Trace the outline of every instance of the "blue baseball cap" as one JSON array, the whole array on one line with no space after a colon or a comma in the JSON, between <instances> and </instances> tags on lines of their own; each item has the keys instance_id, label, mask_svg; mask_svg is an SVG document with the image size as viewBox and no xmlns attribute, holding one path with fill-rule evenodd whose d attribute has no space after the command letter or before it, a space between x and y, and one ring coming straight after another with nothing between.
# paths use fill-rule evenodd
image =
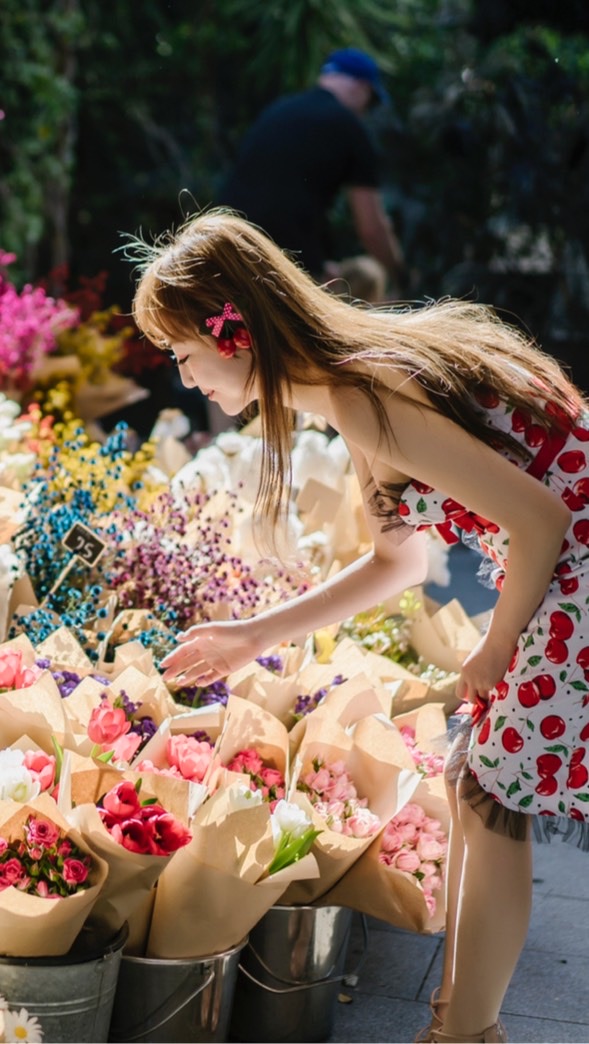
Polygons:
<instances>
[{"instance_id":1,"label":"blue baseball cap","mask_svg":"<svg viewBox=\"0 0 589 1044\"><path fill-rule=\"evenodd\" d=\"M372 88L375 101L386 104L390 101L390 96L383 86L381 80L381 73L374 59L366 53L358 49L350 47L338 50L329 55L320 70L321 74L330 73L341 73L369 83Z\"/></svg>"}]
</instances>

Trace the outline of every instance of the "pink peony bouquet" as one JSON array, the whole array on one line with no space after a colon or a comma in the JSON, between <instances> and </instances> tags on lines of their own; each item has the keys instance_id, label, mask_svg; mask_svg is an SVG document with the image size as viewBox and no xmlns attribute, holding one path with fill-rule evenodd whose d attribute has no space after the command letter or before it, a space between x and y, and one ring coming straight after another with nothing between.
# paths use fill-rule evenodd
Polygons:
<instances>
[{"instance_id":1,"label":"pink peony bouquet","mask_svg":"<svg viewBox=\"0 0 589 1044\"><path fill-rule=\"evenodd\" d=\"M132 782L125 779L110 789L104 796L98 810L103 823L112 838L130 852L160 856L169 856L188 843L192 837L191 832L178 818L165 810L157 800L149 798L141 803L139 796L142 781Z\"/></svg>"},{"instance_id":2,"label":"pink peony bouquet","mask_svg":"<svg viewBox=\"0 0 589 1044\"><path fill-rule=\"evenodd\" d=\"M0 835L0 891L12 886L19 890L39 897L53 899L68 896L89 887L89 872L92 865L92 857L83 852L61 832L56 824L40 816L30 815L26 821L22 838L9 841Z\"/></svg>"},{"instance_id":3,"label":"pink peony bouquet","mask_svg":"<svg viewBox=\"0 0 589 1044\"><path fill-rule=\"evenodd\" d=\"M420 883L429 915L434 916L437 903L434 893L441 890L448 845L446 836L439 821L428 816L420 805L411 801L389 821L382 834L379 855L379 861L389 867L412 875Z\"/></svg>"},{"instance_id":4,"label":"pink peony bouquet","mask_svg":"<svg viewBox=\"0 0 589 1044\"><path fill-rule=\"evenodd\" d=\"M368 838L377 832L381 826L380 818L369 810L367 798L360 798L343 761L339 760L329 763L320 757L315 757L312 762L312 768L301 776L297 784L297 789L305 794L318 815L324 819L328 827L336 833L356 838Z\"/></svg>"}]
</instances>

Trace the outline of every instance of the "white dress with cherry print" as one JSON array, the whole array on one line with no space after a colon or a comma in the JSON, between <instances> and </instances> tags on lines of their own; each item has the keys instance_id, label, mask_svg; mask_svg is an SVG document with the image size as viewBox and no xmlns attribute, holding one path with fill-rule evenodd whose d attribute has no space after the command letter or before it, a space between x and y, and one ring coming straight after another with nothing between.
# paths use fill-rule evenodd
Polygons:
<instances>
[{"instance_id":1,"label":"white dress with cherry print","mask_svg":"<svg viewBox=\"0 0 589 1044\"><path fill-rule=\"evenodd\" d=\"M485 410L489 429L508 431L535 454L531 463L519 462L505 452L515 465L524 468L560 495L573 514L551 584L545 597L520 639L505 677L492 693L489 712L472 730L468 760L470 770L484 791L507 810L589 822L589 415L584 415L566 436L549 435L524 412L512 409L490 392L479 399ZM508 554L508 535L493 523L470 512L442 493L415 481L403 489L398 509L403 522L413 527L436 526L449 542L459 538L452 535L456 527L470 533L487 559L497 588L501 587ZM558 408L547 402L546 411L554 416Z\"/></svg>"}]
</instances>

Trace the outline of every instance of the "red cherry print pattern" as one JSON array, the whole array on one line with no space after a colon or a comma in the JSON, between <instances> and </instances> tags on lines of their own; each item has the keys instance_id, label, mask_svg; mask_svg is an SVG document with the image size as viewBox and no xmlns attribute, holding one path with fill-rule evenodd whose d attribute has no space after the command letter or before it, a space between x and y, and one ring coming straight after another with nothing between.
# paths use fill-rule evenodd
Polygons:
<instances>
[{"instance_id":1,"label":"red cherry print pattern","mask_svg":"<svg viewBox=\"0 0 589 1044\"><path fill-rule=\"evenodd\" d=\"M531 708L540 702L540 692L533 679L520 684L518 688L518 699L521 705L526 708Z\"/></svg>"},{"instance_id":2,"label":"red cherry print pattern","mask_svg":"<svg viewBox=\"0 0 589 1044\"><path fill-rule=\"evenodd\" d=\"M555 715L548 715L542 719L540 726L540 730L545 739L552 740L558 738L563 735L566 730L566 724L562 717Z\"/></svg>"},{"instance_id":3,"label":"red cherry print pattern","mask_svg":"<svg viewBox=\"0 0 589 1044\"><path fill-rule=\"evenodd\" d=\"M560 454L557 459L557 463L561 470L567 474L573 474L583 471L587 466L587 459L584 452L580 450L569 450Z\"/></svg>"},{"instance_id":4,"label":"red cherry print pattern","mask_svg":"<svg viewBox=\"0 0 589 1044\"><path fill-rule=\"evenodd\" d=\"M550 699L556 693L556 683L553 677L547 674L543 674L535 677L534 681L540 693L540 699L545 700Z\"/></svg>"},{"instance_id":5,"label":"red cherry print pattern","mask_svg":"<svg viewBox=\"0 0 589 1044\"><path fill-rule=\"evenodd\" d=\"M479 744L484 744L488 740L490 732L491 724L490 718L488 716L481 728L479 733L478 740Z\"/></svg>"},{"instance_id":6,"label":"red cherry print pattern","mask_svg":"<svg viewBox=\"0 0 589 1044\"><path fill-rule=\"evenodd\" d=\"M517 730L511 725L504 729L501 739L504 749L511 753L516 753L520 751L524 744L523 738Z\"/></svg>"},{"instance_id":7,"label":"red cherry print pattern","mask_svg":"<svg viewBox=\"0 0 589 1044\"><path fill-rule=\"evenodd\" d=\"M564 641L552 637L546 644L545 655L550 662L556 664L561 664L566 661L568 653L567 647Z\"/></svg>"},{"instance_id":8,"label":"red cherry print pattern","mask_svg":"<svg viewBox=\"0 0 589 1044\"><path fill-rule=\"evenodd\" d=\"M536 793L540 796L552 796L557 791L558 787L557 779L553 776L547 776L538 783L535 788Z\"/></svg>"},{"instance_id":9,"label":"red cherry print pattern","mask_svg":"<svg viewBox=\"0 0 589 1044\"><path fill-rule=\"evenodd\" d=\"M585 546L589 546L589 518L583 518L573 523L573 533L577 541Z\"/></svg>"},{"instance_id":10,"label":"red cherry print pattern","mask_svg":"<svg viewBox=\"0 0 589 1044\"><path fill-rule=\"evenodd\" d=\"M570 638L574 631L574 624L572 618L567 614L561 610L557 610L550 615L550 626L549 633L551 637L558 639L566 640Z\"/></svg>"},{"instance_id":11,"label":"red cherry print pattern","mask_svg":"<svg viewBox=\"0 0 589 1044\"><path fill-rule=\"evenodd\" d=\"M532 453L520 461L507 451L509 459L560 496L572 515L568 530L563 536L554 575L544 599L520 637L504 677L494 684L488 712L480 725L475 725L468 761L472 774L494 799L514 810L554 817L564 814L577 821L589 822L589 802L582 799L589 791L589 417L573 423L559 404L546 403L546 426L525 408L509 409L492 389L480 388L474 392L490 430L502 430ZM412 527L436 526L467 533L467 542L478 542L489 565L489 576L500 590L506 574L510 534L445 493L413 480L405 491L399 513Z\"/></svg>"},{"instance_id":12,"label":"red cherry print pattern","mask_svg":"<svg viewBox=\"0 0 589 1044\"><path fill-rule=\"evenodd\" d=\"M538 774L542 777L554 776L561 767L562 765L562 760L558 755L551 753L546 753L537 757L537 766Z\"/></svg>"}]
</instances>

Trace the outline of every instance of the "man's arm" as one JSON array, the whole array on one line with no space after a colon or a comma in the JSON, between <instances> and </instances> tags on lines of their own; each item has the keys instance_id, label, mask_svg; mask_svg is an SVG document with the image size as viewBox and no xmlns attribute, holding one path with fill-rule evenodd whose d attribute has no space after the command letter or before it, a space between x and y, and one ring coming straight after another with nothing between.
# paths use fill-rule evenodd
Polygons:
<instances>
[{"instance_id":1,"label":"man's arm","mask_svg":"<svg viewBox=\"0 0 589 1044\"><path fill-rule=\"evenodd\" d=\"M376 188L352 187L348 189L348 198L357 234L366 251L384 265L388 272L393 293L398 293L404 280L405 264L402 248L395 234L390 220L384 209L380 193Z\"/></svg>"}]
</instances>

